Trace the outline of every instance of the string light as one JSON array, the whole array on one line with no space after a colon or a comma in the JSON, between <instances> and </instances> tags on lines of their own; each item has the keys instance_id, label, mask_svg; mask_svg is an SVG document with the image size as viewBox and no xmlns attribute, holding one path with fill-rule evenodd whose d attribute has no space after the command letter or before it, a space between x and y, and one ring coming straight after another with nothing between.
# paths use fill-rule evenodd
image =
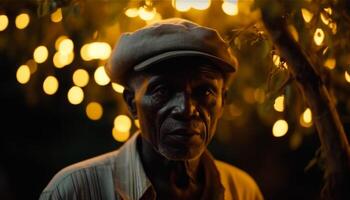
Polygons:
<instances>
[{"instance_id":1,"label":"string light","mask_svg":"<svg viewBox=\"0 0 350 200\"><path fill-rule=\"evenodd\" d=\"M72 40L68 38L65 38L61 40L58 44L58 51L62 54L68 54L72 52L74 48L74 44Z\"/></svg>"},{"instance_id":2,"label":"string light","mask_svg":"<svg viewBox=\"0 0 350 200\"><path fill-rule=\"evenodd\" d=\"M275 137L281 137L285 135L288 131L288 124L285 120L279 119L281 120L277 120L274 124L272 130L274 138Z\"/></svg>"},{"instance_id":3,"label":"string light","mask_svg":"<svg viewBox=\"0 0 350 200\"><path fill-rule=\"evenodd\" d=\"M199 10L204 10L209 8L211 3L211 0L201 0L199 1L192 1L191 6L193 8Z\"/></svg>"},{"instance_id":4,"label":"string light","mask_svg":"<svg viewBox=\"0 0 350 200\"><path fill-rule=\"evenodd\" d=\"M38 63L42 63L46 61L48 57L48 49L44 46L38 46L34 51L33 56L34 60Z\"/></svg>"},{"instance_id":5,"label":"string light","mask_svg":"<svg viewBox=\"0 0 350 200\"><path fill-rule=\"evenodd\" d=\"M88 61L95 59L99 59L104 60L108 59L111 53L111 47L108 43L102 42L92 42L94 43L90 43L83 45L80 51L80 54L83 60Z\"/></svg>"},{"instance_id":6,"label":"string light","mask_svg":"<svg viewBox=\"0 0 350 200\"><path fill-rule=\"evenodd\" d=\"M308 10L304 8L301 9L302 15L302 16L305 22L308 23L312 20L313 16L313 13L312 13Z\"/></svg>"},{"instance_id":7,"label":"string light","mask_svg":"<svg viewBox=\"0 0 350 200\"><path fill-rule=\"evenodd\" d=\"M87 115L89 119L94 120L98 120L102 117L103 113L103 107L97 102L91 102L87 105L86 110L86 115Z\"/></svg>"},{"instance_id":8,"label":"string light","mask_svg":"<svg viewBox=\"0 0 350 200\"><path fill-rule=\"evenodd\" d=\"M346 71L345 70L344 77L345 75L345 79L349 84L350 82L350 76L348 72Z\"/></svg>"},{"instance_id":9,"label":"string light","mask_svg":"<svg viewBox=\"0 0 350 200\"><path fill-rule=\"evenodd\" d=\"M222 9L227 15L234 16L238 14L238 7L237 0L224 0L224 1L222 5Z\"/></svg>"},{"instance_id":10,"label":"string light","mask_svg":"<svg viewBox=\"0 0 350 200\"><path fill-rule=\"evenodd\" d=\"M116 117L114 121L114 128L118 131L122 132L126 132L130 130L132 124L130 118L128 116L124 115L120 115Z\"/></svg>"},{"instance_id":11,"label":"string light","mask_svg":"<svg viewBox=\"0 0 350 200\"><path fill-rule=\"evenodd\" d=\"M61 21L63 17L62 16L62 12L61 8L58 8L55 12L51 14L51 21L57 23Z\"/></svg>"},{"instance_id":12,"label":"string light","mask_svg":"<svg viewBox=\"0 0 350 200\"><path fill-rule=\"evenodd\" d=\"M175 9L181 12L186 12L190 10L191 8L191 2L187 0L172 0L172 4Z\"/></svg>"},{"instance_id":13,"label":"string light","mask_svg":"<svg viewBox=\"0 0 350 200\"><path fill-rule=\"evenodd\" d=\"M112 83L112 87L114 90L115 91L118 93L122 94L124 90L124 87L123 86L116 83Z\"/></svg>"},{"instance_id":14,"label":"string light","mask_svg":"<svg viewBox=\"0 0 350 200\"><path fill-rule=\"evenodd\" d=\"M19 29L23 29L27 27L30 21L30 18L28 14L26 13L22 13L18 15L15 20L16 27Z\"/></svg>"},{"instance_id":15,"label":"string light","mask_svg":"<svg viewBox=\"0 0 350 200\"><path fill-rule=\"evenodd\" d=\"M153 7L154 8L150 8L143 6L139 8L139 17L144 20L147 21L151 20L155 17L156 13L156 9Z\"/></svg>"},{"instance_id":16,"label":"string light","mask_svg":"<svg viewBox=\"0 0 350 200\"><path fill-rule=\"evenodd\" d=\"M322 29L321 28L317 28L314 34L314 41L317 46L321 46L324 40L325 35Z\"/></svg>"},{"instance_id":17,"label":"string light","mask_svg":"<svg viewBox=\"0 0 350 200\"><path fill-rule=\"evenodd\" d=\"M333 58L329 58L324 62L324 66L329 69L331 70L335 68L336 64L336 60Z\"/></svg>"},{"instance_id":18,"label":"string light","mask_svg":"<svg viewBox=\"0 0 350 200\"><path fill-rule=\"evenodd\" d=\"M73 86L68 92L68 99L71 104L76 105L80 104L83 100L84 98L84 94L83 90L79 87L77 86Z\"/></svg>"},{"instance_id":19,"label":"string light","mask_svg":"<svg viewBox=\"0 0 350 200\"><path fill-rule=\"evenodd\" d=\"M96 83L99 85L103 86L107 85L110 81L110 79L105 71L104 67L102 66L101 66L97 68L94 74L94 78Z\"/></svg>"},{"instance_id":20,"label":"string light","mask_svg":"<svg viewBox=\"0 0 350 200\"><path fill-rule=\"evenodd\" d=\"M61 53L63 52L59 51L55 53L53 57L53 63L56 68L62 68L72 63L74 59L74 53L72 50L70 53L66 54L67 53Z\"/></svg>"},{"instance_id":21,"label":"string light","mask_svg":"<svg viewBox=\"0 0 350 200\"><path fill-rule=\"evenodd\" d=\"M49 76L44 80L43 85L43 89L46 94L51 95L55 94L58 89L59 84L57 78L53 76Z\"/></svg>"},{"instance_id":22,"label":"string light","mask_svg":"<svg viewBox=\"0 0 350 200\"><path fill-rule=\"evenodd\" d=\"M126 131L124 132L119 131L114 127L112 130L112 135L115 140L119 142L123 142L127 141L130 136L130 131Z\"/></svg>"},{"instance_id":23,"label":"string light","mask_svg":"<svg viewBox=\"0 0 350 200\"><path fill-rule=\"evenodd\" d=\"M284 110L284 95L282 95L278 97L275 99L274 105L274 109L279 112L283 112Z\"/></svg>"},{"instance_id":24,"label":"string light","mask_svg":"<svg viewBox=\"0 0 350 200\"><path fill-rule=\"evenodd\" d=\"M5 15L0 15L0 31L2 31L6 29L9 23L8 17Z\"/></svg>"},{"instance_id":25,"label":"string light","mask_svg":"<svg viewBox=\"0 0 350 200\"><path fill-rule=\"evenodd\" d=\"M83 69L77 69L73 74L73 80L74 84L80 87L84 87L88 84L89 80L89 75L87 71Z\"/></svg>"},{"instance_id":26,"label":"string light","mask_svg":"<svg viewBox=\"0 0 350 200\"><path fill-rule=\"evenodd\" d=\"M312 123L312 113L310 108L306 108L305 110L300 117L300 120L299 121L301 125L302 126L308 128L306 127L311 127Z\"/></svg>"},{"instance_id":27,"label":"string light","mask_svg":"<svg viewBox=\"0 0 350 200\"><path fill-rule=\"evenodd\" d=\"M131 18L137 17L139 15L139 11L138 8L130 8L125 11L125 15L126 15Z\"/></svg>"},{"instance_id":28,"label":"string light","mask_svg":"<svg viewBox=\"0 0 350 200\"><path fill-rule=\"evenodd\" d=\"M18 82L22 84L26 84L30 79L30 68L26 65L21 65L17 70L16 74L16 78Z\"/></svg>"}]
</instances>

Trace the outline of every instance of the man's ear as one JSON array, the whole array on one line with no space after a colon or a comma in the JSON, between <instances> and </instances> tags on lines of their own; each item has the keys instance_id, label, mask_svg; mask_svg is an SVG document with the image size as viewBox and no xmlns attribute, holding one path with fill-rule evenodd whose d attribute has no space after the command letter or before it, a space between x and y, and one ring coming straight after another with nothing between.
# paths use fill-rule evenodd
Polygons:
<instances>
[{"instance_id":1,"label":"man's ear","mask_svg":"<svg viewBox=\"0 0 350 200\"><path fill-rule=\"evenodd\" d=\"M129 111L134 119L137 119L137 110L135 102L135 94L134 90L127 88L125 88L123 92L123 97L128 107Z\"/></svg>"}]
</instances>

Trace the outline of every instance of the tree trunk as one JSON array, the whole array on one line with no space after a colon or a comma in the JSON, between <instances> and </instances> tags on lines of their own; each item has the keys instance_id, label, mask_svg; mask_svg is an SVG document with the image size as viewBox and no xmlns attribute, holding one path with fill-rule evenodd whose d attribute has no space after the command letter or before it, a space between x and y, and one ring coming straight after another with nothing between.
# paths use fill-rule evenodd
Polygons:
<instances>
[{"instance_id":1,"label":"tree trunk","mask_svg":"<svg viewBox=\"0 0 350 200\"><path fill-rule=\"evenodd\" d=\"M300 91L304 96L306 102L312 111L314 121L321 144L322 153L325 158L325 181L321 197L324 199L331 199L335 200L346 199L350 199L350 149L346 135L335 106L335 104L332 100L325 85L313 66L307 54L302 50L298 44L292 37L287 28L286 18L285 20L283 5L279 1L259 0L259 6L261 11L263 22L267 31L282 57L285 59L288 65L288 69L296 81Z\"/></svg>"}]
</instances>

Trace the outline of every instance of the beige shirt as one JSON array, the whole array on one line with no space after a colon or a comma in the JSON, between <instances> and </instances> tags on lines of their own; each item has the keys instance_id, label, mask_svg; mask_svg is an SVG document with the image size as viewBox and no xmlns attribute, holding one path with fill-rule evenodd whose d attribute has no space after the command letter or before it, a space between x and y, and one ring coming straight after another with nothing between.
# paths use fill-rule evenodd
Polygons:
<instances>
[{"instance_id":1,"label":"beige shirt","mask_svg":"<svg viewBox=\"0 0 350 200\"><path fill-rule=\"evenodd\" d=\"M136 147L136 141L139 134L133 134L135 135L118 150L66 167L55 175L40 195L40 200L82 199L125 200L156 200L156 193L144 170ZM205 199L246 200L263 200L262 195L255 181L245 172L229 164L213 159L209 152L205 152L202 157L201 161L205 163L204 167L204 171L206 179L205 194Z\"/></svg>"}]
</instances>

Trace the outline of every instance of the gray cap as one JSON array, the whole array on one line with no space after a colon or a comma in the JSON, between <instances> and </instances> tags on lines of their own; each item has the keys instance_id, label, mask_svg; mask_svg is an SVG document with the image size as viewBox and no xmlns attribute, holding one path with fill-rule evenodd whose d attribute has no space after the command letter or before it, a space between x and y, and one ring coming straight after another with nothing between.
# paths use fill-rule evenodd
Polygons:
<instances>
[{"instance_id":1,"label":"gray cap","mask_svg":"<svg viewBox=\"0 0 350 200\"><path fill-rule=\"evenodd\" d=\"M231 54L229 46L222 38L216 30L202 26L188 20L177 18L170 18L150 25L135 31L135 32L122 34L113 51L110 59L106 66L106 71L112 81L120 84L125 85L129 73L148 69L158 62L176 57L193 56L206 58L214 64L221 71L225 73L233 73L237 68L237 59Z\"/></svg>"}]
</instances>

